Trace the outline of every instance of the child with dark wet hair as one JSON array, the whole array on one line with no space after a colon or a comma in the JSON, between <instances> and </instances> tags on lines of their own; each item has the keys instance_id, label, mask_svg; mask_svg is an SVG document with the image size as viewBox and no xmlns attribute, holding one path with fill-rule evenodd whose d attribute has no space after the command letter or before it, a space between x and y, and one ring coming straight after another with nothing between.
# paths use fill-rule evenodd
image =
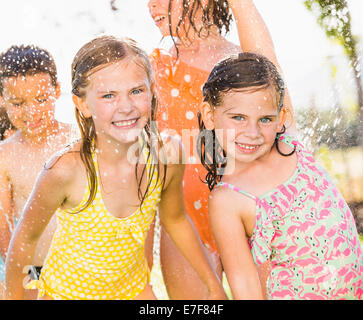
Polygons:
<instances>
[{"instance_id":1,"label":"child with dark wet hair","mask_svg":"<svg viewBox=\"0 0 363 320\"><path fill-rule=\"evenodd\" d=\"M22 211L33 187L36 177L52 154L64 148L70 141L72 133L71 126L57 121L54 116L56 101L60 95L60 85L57 79L57 72L54 60L49 52L36 46L15 45L0 55L0 101L1 109L5 111L9 121L6 129L17 128L16 132L0 144L0 254L1 258L0 269L0 279L3 284L4 278L5 260L10 239L17 221L21 218ZM49 246L55 222L51 221L36 250L32 264L41 267Z\"/></svg>"},{"instance_id":2,"label":"child with dark wet hair","mask_svg":"<svg viewBox=\"0 0 363 320\"><path fill-rule=\"evenodd\" d=\"M203 88L204 99L199 117L200 134L199 145L202 163L207 171L205 181L210 190L209 207L211 225L234 299L264 299L263 289L266 284L267 299L316 300L363 299L363 256L354 218L346 202L325 170L315 160L312 155L285 127L287 111L284 102L285 85L276 67L265 56L249 53L241 53L223 60L215 66ZM269 261L271 266L265 283L261 284L256 267Z\"/></svg>"}]
</instances>

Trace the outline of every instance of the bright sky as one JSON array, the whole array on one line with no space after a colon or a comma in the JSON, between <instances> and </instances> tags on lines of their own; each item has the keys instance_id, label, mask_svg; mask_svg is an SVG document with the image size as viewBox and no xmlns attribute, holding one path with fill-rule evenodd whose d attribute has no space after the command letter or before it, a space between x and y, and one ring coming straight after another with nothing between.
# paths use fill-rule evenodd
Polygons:
<instances>
[{"instance_id":1,"label":"bright sky","mask_svg":"<svg viewBox=\"0 0 363 320\"><path fill-rule=\"evenodd\" d=\"M70 67L74 54L85 42L102 33L133 37L149 52L159 44L161 37L147 10L147 0L117 0L116 5L119 9L116 13L110 9L109 0L2 0L2 16L0 20L0 51L4 51L13 44L36 44L50 51L55 58L63 90L63 94L58 104L57 117L64 121L73 121L73 107L70 97ZM354 100L354 84L346 61L343 56L341 48L327 39L323 31L319 28L313 15L304 8L302 0L254 0L264 19L272 36L280 63L284 71L295 108L305 107L314 98L319 107L329 107L337 96L343 101ZM363 33L363 20L360 16L363 11L363 0L348 0L351 11L354 33L360 37L360 45L362 49ZM334 91L330 75L331 63L337 64L339 70ZM239 41L234 28L227 37L234 42Z\"/></svg>"}]
</instances>

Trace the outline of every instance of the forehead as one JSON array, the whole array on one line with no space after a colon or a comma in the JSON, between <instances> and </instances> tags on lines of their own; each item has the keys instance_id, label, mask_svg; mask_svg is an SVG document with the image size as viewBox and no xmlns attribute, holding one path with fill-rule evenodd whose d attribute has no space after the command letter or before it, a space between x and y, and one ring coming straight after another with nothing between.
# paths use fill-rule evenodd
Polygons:
<instances>
[{"instance_id":1,"label":"forehead","mask_svg":"<svg viewBox=\"0 0 363 320\"><path fill-rule=\"evenodd\" d=\"M52 79L48 73L38 73L40 74L28 75L24 75L26 76L21 75L17 77L8 77L2 80L3 91L4 95L19 96L37 95L43 93L49 93L52 88L53 90Z\"/></svg>"},{"instance_id":2,"label":"forehead","mask_svg":"<svg viewBox=\"0 0 363 320\"><path fill-rule=\"evenodd\" d=\"M226 93L222 94L221 107L225 109L228 108L241 108L250 107L260 109L272 109L277 110L278 98L278 94L275 89L271 86L265 88L258 89L252 88L248 88L241 91L230 91Z\"/></svg>"},{"instance_id":3,"label":"forehead","mask_svg":"<svg viewBox=\"0 0 363 320\"><path fill-rule=\"evenodd\" d=\"M145 69L137 59L128 58L117 62L111 63L105 66L102 66L97 70L91 73L89 77L90 83L90 87L94 88L95 86L99 87L108 86L114 84L132 86L135 82L142 83L148 83L148 77Z\"/></svg>"}]
</instances>

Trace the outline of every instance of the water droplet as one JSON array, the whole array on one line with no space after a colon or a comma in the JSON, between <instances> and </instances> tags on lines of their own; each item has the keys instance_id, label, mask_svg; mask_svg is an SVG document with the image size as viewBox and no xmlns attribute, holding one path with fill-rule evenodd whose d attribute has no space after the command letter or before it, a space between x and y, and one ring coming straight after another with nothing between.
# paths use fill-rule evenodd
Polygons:
<instances>
[{"instance_id":1,"label":"water droplet","mask_svg":"<svg viewBox=\"0 0 363 320\"><path fill-rule=\"evenodd\" d=\"M176 97L179 96L179 90L175 88L171 90L171 93L172 97Z\"/></svg>"}]
</instances>

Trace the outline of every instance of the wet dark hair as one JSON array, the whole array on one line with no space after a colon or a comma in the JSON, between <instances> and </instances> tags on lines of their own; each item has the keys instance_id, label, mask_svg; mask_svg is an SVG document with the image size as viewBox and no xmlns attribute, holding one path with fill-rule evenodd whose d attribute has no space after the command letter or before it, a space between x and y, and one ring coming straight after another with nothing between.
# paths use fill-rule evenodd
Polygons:
<instances>
[{"instance_id":1,"label":"wet dark hair","mask_svg":"<svg viewBox=\"0 0 363 320\"><path fill-rule=\"evenodd\" d=\"M183 28L188 41L192 42L189 37L190 27L197 33L199 37L208 37L210 33L210 29L212 26L216 26L220 34L230 32L230 25L233 18L229 11L229 5L227 0L208 0L207 5L203 8L201 0L183 0L183 9L182 14L176 26L176 35L180 40L181 38L179 33L181 28ZM173 37L175 36L172 31L171 18L171 13L173 2L173 0L169 0L168 12L169 26L169 31L175 46L178 54L178 49ZM202 10L202 19L203 25L198 29L195 23L195 19L196 15L199 10ZM188 21L189 28L186 27L186 21Z\"/></svg>"},{"instance_id":2,"label":"wet dark hair","mask_svg":"<svg viewBox=\"0 0 363 320\"><path fill-rule=\"evenodd\" d=\"M214 67L203 87L203 101L208 103L213 107L217 107L221 104L224 95L232 91L237 92L261 90L271 87L275 88L277 96L278 106L278 112L283 107L284 91L285 93L284 82L275 65L265 57L258 54L245 52L233 55L228 58L221 61ZM220 145L218 141L214 130L206 130L205 126L201 118L201 114L198 112L199 130L200 130L197 143L197 147L203 166L208 170L205 181L211 191L221 179L226 165L226 153ZM290 156L295 152L295 148L290 154L285 154L280 151L278 145L278 137L285 132L286 129L284 125L282 132L277 134L275 142L278 152L284 156Z\"/></svg>"},{"instance_id":3,"label":"wet dark hair","mask_svg":"<svg viewBox=\"0 0 363 320\"><path fill-rule=\"evenodd\" d=\"M15 130L15 128L9 119L5 109L1 107L0 108L0 141L4 140L5 138L5 132L8 130Z\"/></svg>"},{"instance_id":4,"label":"wet dark hair","mask_svg":"<svg viewBox=\"0 0 363 320\"><path fill-rule=\"evenodd\" d=\"M50 53L46 50L33 45L23 46L25 45L16 46L18 45L13 45L5 52L0 55L0 95L3 95L3 89L2 82L4 78L39 74L40 73L46 73L50 75L53 87L56 87L58 83L57 78L57 69L53 58Z\"/></svg>"},{"instance_id":5,"label":"wet dark hair","mask_svg":"<svg viewBox=\"0 0 363 320\"><path fill-rule=\"evenodd\" d=\"M152 69L146 52L140 48L134 40L127 38L121 39L111 36L104 35L96 38L85 44L77 53L73 61L71 73L72 85L72 94L81 98L85 97L85 89L89 84L89 77L92 73L97 71L108 65L125 59L130 58L144 69L151 87L153 82ZM85 117L76 107L75 115L81 134L81 146L80 155L86 169L90 186L90 194L88 200L79 212L88 207L94 199L97 191L97 175L92 156L97 144L97 135L92 117ZM148 160L152 156L152 161L149 169L148 176L151 177L156 174L158 180L160 175L159 165L159 161L154 161L158 157L156 147L163 145L155 122L156 121L157 99L154 92L151 103L151 116L144 130L146 134L146 138L142 135L144 145L148 147ZM140 208L148 193L152 180L148 179L146 189L143 194L141 190L141 183L145 174L146 166L144 166L140 179L138 179L138 170L139 158L143 156L140 152L138 157L135 169L136 178L138 181L138 195L140 199ZM164 185L167 165L163 166L164 172L162 186ZM156 137L158 144L150 141Z\"/></svg>"}]
</instances>

